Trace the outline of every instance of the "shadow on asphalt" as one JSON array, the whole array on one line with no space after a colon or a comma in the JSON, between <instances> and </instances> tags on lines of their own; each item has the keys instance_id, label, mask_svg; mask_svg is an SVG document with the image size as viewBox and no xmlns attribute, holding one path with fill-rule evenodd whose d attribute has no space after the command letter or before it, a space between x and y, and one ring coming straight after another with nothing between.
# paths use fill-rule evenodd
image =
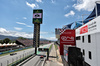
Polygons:
<instances>
[{"instance_id":1,"label":"shadow on asphalt","mask_svg":"<svg viewBox=\"0 0 100 66\"><path fill-rule=\"evenodd\" d=\"M42 56L46 57L46 55L39 54L36 56Z\"/></svg>"},{"instance_id":2,"label":"shadow on asphalt","mask_svg":"<svg viewBox=\"0 0 100 66\"><path fill-rule=\"evenodd\" d=\"M49 56L49 58L58 58L55 56Z\"/></svg>"}]
</instances>

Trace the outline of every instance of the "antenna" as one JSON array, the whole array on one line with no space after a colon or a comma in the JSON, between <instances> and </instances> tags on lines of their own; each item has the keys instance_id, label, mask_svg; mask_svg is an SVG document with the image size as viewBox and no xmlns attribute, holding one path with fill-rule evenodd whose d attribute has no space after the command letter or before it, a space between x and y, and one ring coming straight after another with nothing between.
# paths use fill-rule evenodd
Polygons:
<instances>
[{"instance_id":1,"label":"antenna","mask_svg":"<svg viewBox=\"0 0 100 66\"><path fill-rule=\"evenodd\" d=\"M87 14L82 14L82 26L84 23L83 24L84 21L84 16L89 15Z\"/></svg>"}]
</instances>

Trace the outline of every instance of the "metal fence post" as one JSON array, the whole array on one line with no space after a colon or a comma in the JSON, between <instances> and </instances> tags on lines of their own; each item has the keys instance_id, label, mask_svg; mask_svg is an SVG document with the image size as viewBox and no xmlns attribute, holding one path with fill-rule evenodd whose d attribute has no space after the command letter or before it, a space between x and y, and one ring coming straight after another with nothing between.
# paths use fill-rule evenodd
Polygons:
<instances>
[{"instance_id":1,"label":"metal fence post","mask_svg":"<svg viewBox=\"0 0 100 66\"><path fill-rule=\"evenodd\" d=\"M20 56L20 63L21 61L21 54Z\"/></svg>"},{"instance_id":2,"label":"metal fence post","mask_svg":"<svg viewBox=\"0 0 100 66\"><path fill-rule=\"evenodd\" d=\"M12 59L12 64L13 62L13 57Z\"/></svg>"},{"instance_id":3,"label":"metal fence post","mask_svg":"<svg viewBox=\"0 0 100 66\"><path fill-rule=\"evenodd\" d=\"M20 54L20 58L21 60L21 56Z\"/></svg>"},{"instance_id":4,"label":"metal fence post","mask_svg":"<svg viewBox=\"0 0 100 66\"><path fill-rule=\"evenodd\" d=\"M24 55L23 53L23 57L24 59Z\"/></svg>"},{"instance_id":5,"label":"metal fence post","mask_svg":"<svg viewBox=\"0 0 100 66\"><path fill-rule=\"evenodd\" d=\"M2 62L1 65L2 66Z\"/></svg>"},{"instance_id":6,"label":"metal fence post","mask_svg":"<svg viewBox=\"0 0 100 66\"><path fill-rule=\"evenodd\" d=\"M18 59L18 57L16 57L16 62Z\"/></svg>"},{"instance_id":7,"label":"metal fence post","mask_svg":"<svg viewBox=\"0 0 100 66\"><path fill-rule=\"evenodd\" d=\"M9 65L9 61L7 59L7 66Z\"/></svg>"},{"instance_id":8,"label":"metal fence post","mask_svg":"<svg viewBox=\"0 0 100 66\"><path fill-rule=\"evenodd\" d=\"M16 57L16 62L17 64L18 57Z\"/></svg>"}]
</instances>

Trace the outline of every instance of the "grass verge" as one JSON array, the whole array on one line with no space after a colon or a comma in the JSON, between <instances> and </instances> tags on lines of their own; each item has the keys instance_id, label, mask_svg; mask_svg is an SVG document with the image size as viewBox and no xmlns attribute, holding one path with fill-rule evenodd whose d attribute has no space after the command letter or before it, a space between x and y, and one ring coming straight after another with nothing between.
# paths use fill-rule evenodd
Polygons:
<instances>
[{"instance_id":1,"label":"grass verge","mask_svg":"<svg viewBox=\"0 0 100 66\"><path fill-rule=\"evenodd\" d=\"M56 55L58 61L58 54L57 53L58 47L55 43Z\"/></svg>"},{"instance_id":2,"label":"grass verge","mask_svg":"<svg viewBox=\"0 0 100 66\"><path fill-rule=\"evenodd\" d=\"M50 44L49 51L50 53L53 43L51 46Z\"/></svg>"},{"instance_id":3,"label":"grass verge","mask_svg":"<svg viewBox=\"0 0 100 66\"><path fill-rule=\"evenodd\" d=\"M56 44L55 47L56 51L58 48L58 46Z\"/></svg>"}]
</instances>

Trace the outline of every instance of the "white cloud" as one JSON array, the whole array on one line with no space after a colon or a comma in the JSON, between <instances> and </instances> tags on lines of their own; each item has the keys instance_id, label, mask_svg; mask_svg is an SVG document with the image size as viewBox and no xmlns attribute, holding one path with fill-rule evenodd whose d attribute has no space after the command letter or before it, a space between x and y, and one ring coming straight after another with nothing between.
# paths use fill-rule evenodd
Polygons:
<instances>
[{"instance_id":1,"label":"white cloud","mask_svg":"<svg viewBox=\"0 0 100 66\"><path fill-rule=\"evenodd\" d=\"M26 25L25 23L17 22L16 21L17 24Z\"/></svg>"},{"instance_id":2,"label":"white cloud","mask_svg":"<svg viewBox=\"0 0 100 66\"><path fill-rule=\"evenodd\" d=\"M23 17L23 19L28 19L25 17Z\"/></svg>"},{"instance_id":3,"label":"white cloud","mask_svg":"<svg viewBox=\"0 0 100 66\"><path fill-rule=\"evenodd\" d=\"M40 34L48 34L48 32L40 32Z\"/></svg>"},{"instance_id":4,"label":"white cloud","mask_svg":"<svg viewBox=\"0 0 100 66\"><path fill-rule=\"evenodd\" d=\"M57 38L55 37L50 37L45 39L51 40L55 40L56 42Z\"/></svg>"},{"instance_id":5,"label":"white cloud","mask_svg":"<svg viewBox=\"0 0 100 66\"><path fill-rule=\"evenodd\" d=\"M26 1L26 5L32 8L33 9L34 8L38 8L40 6L38 4L34 4L34 3L31 4Z\"/></svg>"},{"instance_id":6,"label":"white cloud","mask_svg":"<svg viewBox=\"0 0 100 66\"><path fill-rule=\"evenodd\" d=\"M14 27L14 29L18 30L22 30L24 28Z\"/></svg>"},{"instance_id":7,"label":"white cloud","mask_svg":"<svg viewBox=\"0 0 100 66\"><path fill-rule=\"evenodd\" d=\"M0 28L0 32L3 33L7 32L8 34L8 31L6 29L2 28Z\"/></svg>"},{"instance_id":8,"label":"white cloud","mask_svg":"<svg viewBox=\"0 0 100 66\"><path fill-rule=\"evenodd\" d=\"M100 0L81 0L77 0L77 4L74 4L73 7L78 10L81 11L79 10L83 10L92 11L95 5L95 3L96 1L100 1Z\"/></svg>"},{"instance_id":9,"label":"white cloud","mask_svg":"<svg viewBox=\"0 0 100 66\"><path fill-rule=\"evenodd\" d=\"M47 37L49 38L41 36L40 37L40 38L44 38L48 40L51 40L56 41L58 39L55 37Z\"/></svg>"},{"instance_id":10,"label":"white cloud","mask_svg":"<svg viewBox=\"0 0 100 66\"><path fill-rule=\"evenodd\" d=\"M69 8L69 5L68 5L63 8L65 9Z\"/></svg>"},{"instance_id":11,"label":"white cloud","mask_svg":"<svg viewBox=\"0 0 100 66\"><path fill-rule=\"evenodd\" d=\"M41 31L40 34L55 34L55 32L45 32Z\"/></svg>"},{"instance_id":12,"label":"white cloud","mask_svg":"<svg viewBox=\"0 0 100 66\"><path fill-rule=\"evenodd\" d=\"M32 32L30 33L23 32L13 31L6 30L5 28L0 28L0 35L10 36L21 37L29 38L33 38L33 33ZM39 37L42 38L50 40L58 40L54 37L47 37L49 38L41 36ZM44 34L48 32L41 32L39 33L44 33Z\"/></svg>"},{"instance_id":13,"label":"white cloud","mask_svg":"<svg viewBox=\"0 0 100 66\"><path fill-rule=\"evenodd\" d=\"M25 26L30 27L31 27L33 26L27 25Z\"/></svg>"},{"instance_id":14,"label":"white cloud","mask_svg":"<svg viewBox=\"0 0 100 66\"><path fill-rule=\"evenodd\" d=\"M51 3L55 3L55 0L51 0Z\"/></svg>"},{"instance_id":15,"label":"white cloud","mask_svg":"<svg viewBox=\"0 0 100 66\"><path fill-rule=\"evenodd\" d=\"M33 37L33 33L20 32L14 31L9 31L3 28L0 28L0 35L12 36L19 37L32 38Z\"/></svg>"},{"instance_id":16,"label":"white cloud","mask_svg":"<svg viewBox=\"0 0 100 66\"><path fill-rule=\"evenodd\" d=\"M15 22L18 24L25 25L27 27L33 27L24 23L19 22Z\"/></svg>"},{"instance_id":17,"label":"white cloud","mask_svg":"<svg viewBox=\"0 0 100 66\"><path fill-rule=\"evenodd\" d=\"M71 15L72 16L76 15L75 14L75 12L71 10L69 13L65 14L65 17L67 17Z\"/></svg>"},{"instance_id":18,"label":"white cloud","mask_svg":"<svg viewBox=\"0 0 100 66\"><path fill-rule=\"evenodd\" d=\"M55 37L48 37L50 38L46 38L44 39L56 41L58 39Z\"/></svg>"},{"instance_id":19,"label":"white cloud","mask_svg":"<svg viewBox=\"0 0 100 66\"><path fill-rule=\"evenodd\" d=\"M42 0L35 0L38 2L42 2Z\"/></svg>"}]
</instances>

